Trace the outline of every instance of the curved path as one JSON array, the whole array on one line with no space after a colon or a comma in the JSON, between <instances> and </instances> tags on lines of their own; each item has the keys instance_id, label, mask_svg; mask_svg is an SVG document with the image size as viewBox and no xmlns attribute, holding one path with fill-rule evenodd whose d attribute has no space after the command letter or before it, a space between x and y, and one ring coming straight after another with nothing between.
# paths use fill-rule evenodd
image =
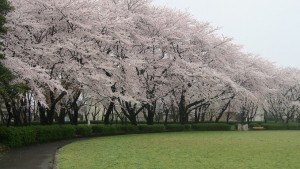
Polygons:
<instances>
[{"instance_id":1,"label":"curved path","mask_svg":"<svg viewBox=\"0 0 300 169\"><path fill-rule=\"evenodd\" d=\"M53 168L53 164L56 151L61 147L67 144L82 139L72 139L74 140L69 140L54 142L41 144L37 144L29 146L13 149L7 152L0 153L0 169L51 169Z\"/></svg>"}]
</instances>

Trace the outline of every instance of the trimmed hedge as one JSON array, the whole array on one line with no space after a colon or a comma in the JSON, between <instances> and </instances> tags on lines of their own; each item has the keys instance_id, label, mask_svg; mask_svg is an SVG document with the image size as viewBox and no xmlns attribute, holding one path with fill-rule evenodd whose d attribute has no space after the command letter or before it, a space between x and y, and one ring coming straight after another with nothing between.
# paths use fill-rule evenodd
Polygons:
<instances>
[{"instance_id":1,"label":"trimmed hedge","mask_svg":"<svg viewBox=\"0 0 300 169\"><path fill-rule=\"evenodd\" d=\"M300 124L279 124L281 123L277 124L276 123L272 124L262 124L261 126L265 128L267 130L300 130Z\"/></svg>"},{"instance_id":2,"label":"trimmed hedge","mask_svg":"<svg viewBox=\"0 0 300 169\"><path fill-rule=\"evenodd\" d=\"M205 123L201 124L192 124L192 129L196 131L230 131L231 129L231 125L222 123Z\"/></svg>"},{"instance_id":3,"label":"trimmed hedge","mask_svg":"<svg viewBox=\"0 0 300 169\"><path fill-rule=\"evenodd\" d=\"M90 126L86 125L79 125L75 127L76 129L76 135L84 137L87 137L92 135L92 128Z\"/></svg>"},{"instance_id":4,"label":"trimmed hedge","mask_svg":"<svg viewBox=\"0 0 300 169\"><path fill-rule=\"evenodd\" d=\"M34 127L37 132L37 141L40 142L52 141L59 140L63 138L63 134L62 133L60 129L59 131L59 126L37 126L35 127Z\"/></svg>"},{"instance_id":5,"label":"trimmed hedge","mask_svg":"<svg viewBox=\"0 0 300 169\"><path fill-rule=\"evenodd\" d=\"M184 125L185 129L185 130L190 131L188 130L192 130L192 125L190 124L186 124Z\"/></svg>"},{"instance_id":6,"label":"trimmed hedge","mask_svg":"<svg viewBox=\"0 0 300 169\"><path fill-rule=\"evenodd\" d=\"M61 129L63 133L64 138L66 139L70 139L75 137L76 133L76 128L75 130L74 126L70 125L64 125L59 127L61 128Z\"/></svg>"},{"instance_id":7,"label":"trimmed hedge","mask_svg":"<svg viewBox=\"0 0 300 169\"><path fill-rule=\"evenodd\" d=\"M88 126L89 125L80 125L76 126L68 125L37 126L25 127L0 127L0 142L10 147L17 147L31 144L36 143L40 143L59 140L74 138L77 136L83 137L87 137L93 135L93 134L106 136L109 135L127 134L136 133L156 133L168 131L185 131L189 130L202 131L226 131L230 130L231 126L227 124L221 123L212 123L214 124L206 123L199 124L189 124L183 125L179 124L157 125L140 125L136 126L130 125L106 125L100 124ZM300 129L300 124L299 126L291 125L288 129Z\"/></svg>"},{"instance_id":8,"label":"trimmed hedge","mask_svg":"<svg viewBox=\"0 0 300 169\"><path fill-rule=\"evenodd\" d=\"M10 147L18 147L31 144L36 142L36 132L34 129L27 127L22 128L12 127L0 127L0 137L1 143L2 143Z\"/></svg>"},{"instance_id":9,"label":"trimmed hedge","mask_svg":"<svg viewBox=\"0 0 300 169\"><path fill-rule=\"evenodd\" d=\"M10 147L18 147L26 145L28 145L39 142L40 143L44 142L60 140L74 138L75 136L75 131L76 131L74 126L62 126L54 125L52 126L43 126L21 127L0 127L0 142Z\"/></svg>"},{"instance_id":10,"label":"trimmed hedge","mask_svg":"<svg viewBox=\"0 0 300 169\"><path fill-rule=\"evenodd\" d=\"M91 126L93 133L100 135L109 135L126 134L139 133L140 131L138 126L130 125L93 125Z\"/></svg>"},{"instance_id":11,"label":"trimmed hedge","mask_svg":"<svg viewBox=\"0 0 300 169\"><path fill-rule=\"evenodd\" d=\"M186 129L185 125L177 124L169 124L165 126L166 130L169 131L173 132L178 131L182 131L186 130Z\"/></svg>"},{"instance_id":12,"label":"trimmed hedge","mask_svg":"<svg viewBox=\"0 0 300 169\"><path fill-rule=\"evenodd\" d=\"M58 140L67 139L75 137L76 131L75 127L73 126L64 126L54 125L52 126L36 126L34 127L37 132L37 135L36 140L39 142L55 141Z\"/></svg>"},{"instance_id":13,"label":"trimmed hedge","mask_svg":"<svg viewBox=\"0 0 300 169\"><path fill-rule=\"evenodd\" d=\"M119 127L118 129L115 125L94 125L90 128L92 128L93 133L101 135L113 135L125 133L126 132L122 131Z\"/></svg>"},{"instance_id":14,"label":"trimmed hedge","mask_svg":"<svg viewBox=\"0 0 300 169\"><path fill-rule=\"evenodd\" d=\"M125 132L123 133L128 133L130 134L135 133L139 133L140 131L139 132L139 127L134 125L116 125L117 131L121 132L121 133Z\"/></svg>"},{"instance_id":15,"label":"trimmed hedge","mask_svg":"<svg viewBox=\"0 0 300 169\"><path fill-rule=\"evenodd\" d=\"M155 133L164 132L165 130L165 126L163 125L140 125L138 126L140 131L143 133Z\"/></svg>"}]
</instances>

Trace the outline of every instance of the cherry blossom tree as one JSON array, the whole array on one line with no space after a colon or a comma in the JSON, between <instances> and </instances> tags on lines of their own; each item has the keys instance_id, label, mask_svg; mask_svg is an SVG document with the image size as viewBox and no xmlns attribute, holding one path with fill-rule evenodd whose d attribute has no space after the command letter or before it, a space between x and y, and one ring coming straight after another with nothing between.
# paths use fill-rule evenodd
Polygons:
<instances>
[{"instance_id":1,"label":"cherry blossom tree","mask_svg":"<svg viewBox=\"0 0 300 169\"><path fill-rule=\"evenodd\" d=\"M45 124L52 124L54 119L63 122L64 115L68 114L76 125L80 108L87 103L93 104L99 97L106 110L102 117L107 125L116 113L119 118L126 117L132 124L137 125L137 116L142 112L148 124L153 124L158 112L163 110L166 114L165 123L170 116L184 125L192 116L196 122L204 121L206 114L210 114L208 120L219 122L233 104L236 112L244 112L243 119L253 119L257 109L263 103L266 112L279 112L272 111L271 100L278 106L289 105L289 109L285 109L283 116L292 118L298 110L297 102L298 92L298 79L293 75L295 79L277 75L291 73L291 71L282 70L257 56L242 52L241 47L232 43L231 38L218 35L215 28L204 22L199 22L186 13L171 9L152 6L151 2L147 0L76 0L72 1L50 0L34 0L30 1L12 1L15 10L7 15L8 26L10 30L6 36L5 47L6 59L1 62L17 77L16 81L25 83L30 89L30 93L38 105L41 122ZM283 99L283 105L277 103Z\"/></svg>"}]
</instances>

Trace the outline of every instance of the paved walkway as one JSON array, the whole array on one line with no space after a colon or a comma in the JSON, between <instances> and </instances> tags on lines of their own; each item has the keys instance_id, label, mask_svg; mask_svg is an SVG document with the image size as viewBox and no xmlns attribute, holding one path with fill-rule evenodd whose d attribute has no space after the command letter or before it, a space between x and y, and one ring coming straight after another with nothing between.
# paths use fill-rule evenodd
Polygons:
<instances>
[{"instance_id":1,"label":"paved walkway","mask_svg":"<svg viewBox=\"0 0 300 169\"><path fill-rule=\"evenodd\" d=\"M80 139L76 139L74 140L69 140L56 142L41 144L37 144L25 147L10 150L10 151L0 154L0 169L52 169L53 167L53 163L55 154L58 148L59 148L71 142L79 140Z\"/></svg>"}]
</instances>

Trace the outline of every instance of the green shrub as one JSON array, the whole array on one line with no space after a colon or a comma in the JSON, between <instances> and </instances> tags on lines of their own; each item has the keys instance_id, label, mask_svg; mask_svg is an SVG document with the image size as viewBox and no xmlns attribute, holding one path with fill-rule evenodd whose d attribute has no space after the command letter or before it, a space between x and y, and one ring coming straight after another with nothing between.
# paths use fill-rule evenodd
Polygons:
<instances>
[{"instance_id":1,"label":"green shrub","mask_svg":"<svg viewBox=\"0 0 300 169\"><path fill-rule=\"evenodd\" d=\"M192 125L190 124L186 124L184 125L185 129L186 130L192 130Z\"/></svg>"},{"instance_id":2,"label":"green shrub","mask_svg":"<svg viewBox=\"0 0 300 169\"><path fill-rule=\"evenodd\" d=\"M91 136L92 134L92 128L90 126L86 125L78 125L74 128L76 128L76 134L79 136L88 137L86 136Z\"/></svg>"},{"instance_id":3,"label":"green shrub","mask_svg":"<svg viewBox=\"0 0 300 169\"><path fill-rule=\"evenodd\" d=\"M231 130L231 126L229 124L221 123L202 123L200 124L192 124L192 129L198 131L229 131Z\"/></svg>"},{"instance_id":4,"label":"green shrub","mask_svg":"<svg viewBox=\"0 0 300 169\"><path fill-rule=\"evenodd\" d=\"M144 133L151 133L164 132L165 130L165 126L163 125L140 125L138 126L140 131Z\"/></svg>"},{"instance_id":5,"label":"green shrub","mask_svg":"<svg viewBox=\"0 0 300 169\"><path fill-rule=\"evenodd\" d=\"M102 135L113 135L125 133L124 131L121 131L121 129L116 127L115 125L92 125L92 129L93 133L99 134Z\"/></svg>"},{"instance_id":6,"label":"green shrub","mask_svg":"<svg viewBox=\"0 0 300 169\"><path fill-rule=\"evenodd\" d=\"M118 130L121 134L124 133L139 133L139 127L134 125L130 125L130 124L128 125L116 125L116 126L117 132Z\"/></svg>"},{"instance_id":7,"label":"green shrub","mask_svg":"<svg viewBox=\"0 0 300 169\"><path fill-rule=\"evenodd\" d=\"M76 130L74 126L70 125L62 125L61 127L60 125L60 129L62 132L65 140L66 139L74 138L76 134Z\"/></svg>"},{"instance_id":8,"label":"green shrub","mask_svg":"<svg viewBox=\"0 0 300 169\"><path fill-rule=\"evenodd\" d=\"M99 134L103 132L103 125L91 125L92 133L97 134Z\"/></svg>"},{"instance_id":9,"label":"green shrub","mask_svg":"<svg viewBox=\"0 0 300 169\"><path fill-rule=\"evenodd\" d=\"M13 127L1 127L0 130L0 142L8 146L12 147L16 147L24 145L22 143L22 139L20 135L18 130Z\"/></svg>"},{"instance_id":10,"label":"green shrub","mask_svg":"<svg viewBox=\"0 0 300 169\"><path fill-rule=\"evenodd\" d=\"M267 130L287 130L288 129L287 125L279 124L263 124L262 127L263 127Z\"/></svg>"},{"instance_id":11,"label":"green shrub","mask_svg":"<svg viewBox=\"0 0 300 169\"><path fill-rule=\"evenodd\" d=\"M54 125L52 126L35 126L35 130L37 131L37 141L40 142L45 142L50 141L59 140L63 138L63 134L60 130L59 126Z\"/></svg>"},{"instance_id":12,"label":"green shrub","mask_svg":"<svg viewBox=\"0 0 300 169\"><path fill-rule=\"evenodd\" d=\"M265 128L267 130L300 130L300 124L288 124L276 123L272 123L270 124L262 124L261 126Z\"/></svg>"},{"instance_id":13,"label":"green shrub","mask_svg":"<svg viewBox=\"0 0 300 169\"><path fill-rule=\"evenodd\" d=\"M287 125L288 129L289 130L300 130L300 124L289 124Z\"/></svg>"},{"instance_id":14,"label":"green shrub","mask_svg":"<svg viewBox=\"0 0 300 169\"><path fill-rule=\"evenodd\" d=\"M167 131L173 131L171 132L176 131L182 131L186 130L185 125L177 124L167 124L165 127Z\"/></svg>"},{"instance_id":15,"label":"green shrub","mask_svg":"<svg viewBox=\"0 0 300 169\"><path fill-rule=\"evenodd\" d=\"M36 142L36 138L37 134L35 130L31 127L25 127L20 129L20 133L22 137L22 139L23 145L27 145L32 144Z\"/></svg>"},{"instance_id":16,"label":"green shrub","mask_svg":"<svg viewBox=\"0 0 300 169\"><path fill-rule=\"evenodd\" d=\"M36 142L36 133L34 129L29 127L28 128L14 127L1 127L0 130L0 142L10 147L20 147L18 146L28 145Z\"/></svg>"},{"instance_id":17,"label":"green shrub","mask_svg":"<svg viewBox=\"0 0 300 169\"><path fill-rule=\"evenodd\" d=\"M104 122L102 121L92 120L91 119L90 124L104 124Z\"/></svg>"},{"instance_id":18,"label":"green shrub","mask_svg":"<svg viewBox=\"0 0 300 169\"><path fill-rule=\"evenodd\" d=\"M37 141L40 142L45 142L58 140L67 139L75 137L75 130L76 132L75 126L68 125L62 126L57 125L53 125L51 126L34 126L35 131L36 129L37 135Z\"/></svg>"},{"instance_id":19,"label":"green shrub","mask_svg":"<svg viewBox=\"0 0 300 169\"><path fill-rule=\"evenodd\" d=\"M103 130L101 134L104 135L115 135L119 133L121 133L119 128L118 130L115 125L103 125Z\"/></svg>"}]
</instances>

